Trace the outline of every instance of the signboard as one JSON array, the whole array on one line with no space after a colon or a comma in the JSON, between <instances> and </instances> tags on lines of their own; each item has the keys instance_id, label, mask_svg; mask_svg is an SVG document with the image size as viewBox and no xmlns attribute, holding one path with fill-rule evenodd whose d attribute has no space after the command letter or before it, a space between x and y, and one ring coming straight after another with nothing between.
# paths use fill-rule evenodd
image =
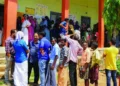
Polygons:
<instances>
[{"instance_id":1,"label":"signboard","mask_svg":"<svg viewBox=\"0 0 120 86\"><path fill-rule=\"evenodd\" d=\"M36 8L35 9L35 14L38 15L42 16L46 16L47 14L48 7L44 5L40 4L37 4Z\"/></svg>"},{"instance_id":2,"label":"signboard","mask_svg":"<svg viewBox=\"0 0 120 86\"><path fill-rule=\"evenodd\" d=\"M26 7L25 12L26 14L30 15L34 15L35 13L35 9Z\"/></svg>"}]
</instances>

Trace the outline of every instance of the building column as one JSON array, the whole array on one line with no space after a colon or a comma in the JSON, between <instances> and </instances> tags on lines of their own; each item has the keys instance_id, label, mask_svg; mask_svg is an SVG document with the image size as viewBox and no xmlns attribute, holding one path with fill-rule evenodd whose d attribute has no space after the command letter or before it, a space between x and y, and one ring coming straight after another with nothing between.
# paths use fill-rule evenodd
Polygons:
<instances>
[{"instance_id":1,"label":"building column","mask_svg":"<svg viewBox=\"0 0 120 86\"><path fill-rule=\"evenodd\" d=\"M99 14L98 12L99 17L98 20L99 18L98 25L98 31L99 33L98 44L100 48L104 47L104 21L103 16L104 4L104 0L99 0Z\"/></svg>"},{"instance_id":2,"label":"building column","mask_svg":"<svg viewBox=\"0 0 120 86\"><path fill-rule=\"evenodd\" d=\"M4 30L3 35L4 33L3 38L3 45L5 45L5 42L6 38L10 36L10 33L11 29L16 29L16 25L17 13L17 0L4 0L4 4L5 2L4 7Z\"/></svg>"},{"instance_id":3,"label":"building column","mask_svg":"<svg viewBox=\"0 0 120 86\"><path fill-rule=\"evenodd\" d=\"M64 18L69 18L69 0L62 0L62 20L66 19Z\"/></svg>"}]
</instances>

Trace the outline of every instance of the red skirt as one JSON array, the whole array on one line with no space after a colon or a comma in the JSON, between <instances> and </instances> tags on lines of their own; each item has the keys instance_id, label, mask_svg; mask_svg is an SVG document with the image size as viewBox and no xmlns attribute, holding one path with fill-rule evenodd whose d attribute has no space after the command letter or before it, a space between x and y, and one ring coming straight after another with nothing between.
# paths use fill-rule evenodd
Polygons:
<instances>
[{"instance_id":1,"label":"red skirt","mask_svg":"<svg viewBox=\"0 0 120 86\"><path fill-rule=\"evenodd\" d=\"M99 78L99 67L93 66L95 67L90 68L90 73L89 71L90 75L89 73L90 83L93 84L94 84L96 80L97 81Z\"/></svg>"}]
</instances>

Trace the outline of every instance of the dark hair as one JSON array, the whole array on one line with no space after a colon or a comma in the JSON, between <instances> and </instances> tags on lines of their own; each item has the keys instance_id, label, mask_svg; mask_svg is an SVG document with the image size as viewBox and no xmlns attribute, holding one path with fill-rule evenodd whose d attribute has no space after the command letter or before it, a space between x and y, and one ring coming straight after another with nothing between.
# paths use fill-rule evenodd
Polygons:
<instances>
[{"instance_id":1,"label":"dark hair","mask_svg":"<svg viewBox=\"0 0 120 86\"><path fill-rule=\"evenodd\" d=\"M66 42L66 39L62 39L60 40Z\"/></svg>"},{"instance_id":2,"label":"dark hair","mask_svg":"<svg viewBox=\"0 0 120 86\"><path fill-rule=\"evenodd\" d=\"M53 37L52 37L51 41L54 40L57 42L57 39Z\"/></svg>"},{"instance_id":3,"label":"dark hair","mask_svg":"<svg viewBox=\"0 0 120 86\"><path fill-rule=\"evenodd\" d=\"M50 20L48 16L45 16L45 18L48 22Z\"/></svg>"},{"instance_id":4,"label":"dark hair","mask_svg":"<svg viewBox=\"0 0 120 86\"><path fill-rule=\"evenodd\" d=\"M113 37L111 40L112 45L115 45L116 43L116 41Z\"/></svg>"},{"instance_id":5,"label":"dark hair","mask_svg":"<svg viewBox=\"0 0 120 86\"><path fill-rule=\"evenodd\" d=\"M69 21L68 17L67 19L66 17L64 21Z\"/></svg>"},{"instance_id":6,"label":"dark hair","mask_svg":"<svg viewBox=\"0 0 120 86\"><path fill-rule=\"evenodd\" d=\"M88 44L88 42L86 41L84 41L83 44L85 43Z\"/></svg>"},{"instance_id":7,"label":"dark hair","mask_svg":"<svg viewBox=\"0 0 120 86\"><path fill-rule=\"evenodd\" d=\"M69 24L74 25L74 21L72 19L71 21L70 19Z\"/></svg>"},{"instance_id":8,"label":"dark hair","mask_svg":"<svg viewBox=\"0 0 120 86\"><path fill-rule=\"evenodd\" d=\"M95 49L98 47L98 43L97 42L93 42L92 45Z\"/></svg>"},{"instance_id":9,"label":"dark hair","mask_svg":"<svg viewBox=\"0 0 120 86\"><path fill-rule=\"evenodd\" d=\"M44 32L40 32L39 35L42 35L44 38L46 35L46 33Z\"/></svg>"},{"instance_id":10,"label":"dark hair","mask_svg":"<svg viewBox=\"0 0 120 86\"><path fill-rule=\"evenodd\" d=\"M13 28L10 32L11 35L16 32L15 28L14 30Z\"/></svg>"}]
</instances>

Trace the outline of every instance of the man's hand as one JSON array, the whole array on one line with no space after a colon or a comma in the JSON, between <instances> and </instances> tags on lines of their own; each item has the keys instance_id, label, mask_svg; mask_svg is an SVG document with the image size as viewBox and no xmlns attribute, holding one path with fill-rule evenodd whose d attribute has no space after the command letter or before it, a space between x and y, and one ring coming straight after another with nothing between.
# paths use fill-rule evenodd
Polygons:
<instances>
[{"instance_id":1,"label":"man's hand","mask_svg":"<svg viewBox=\"0 0 120 86\"><path fill-rule=\"evenodd\" d=\"M67 30L69 28L65 27L63 27Z\"/></svg>"},{"instance_id":2,"label":"man's hand","mask_svg":"<svg viewBox=\"0 0 120 86\"><path fill-rule=\"evenodd\" d=\"M84 69L81 71L86 72L86 68L82 68Z\"/></svg>"},{"instance_id":3,"label":"man's hand","mask_svg":"<svg viewBox=\"0 0 120 86\"><path fill-rule=\"evenodd\" d=\"M11 55L10 53L9 53L7 53L7 57L9 57L10 59Z\"/></svg>"},{"instance_id":4,"label":"man's hand","mask_svg":"<svg viewBox=\"0 0 120 86\"><path fill-rule=\"evenodd\" d=\"M54 67L56 66L52 65L50 69L53 70L54 70Z\"/></svg>"},{"instance_id":5,"label":"man's hand","mask_svg":"<svg viewBox=\"0 0 120 86\"><path fill-rule=\"evenodd\" d=\"M64 66L63 65L59 65L59 66L62 70Z\"/></svg>"},{"instance_id":6,"label":"man's hand","mask_svg":"<svg viewBox=\"0 0 120 86\"><path fill-rule=\"evenodd\" d=\"M41 52L42 56L46 54L45 53L43 49L40 49L40 54Z\"/></svg>"},{"instance_id":7,"label":"man's hand","mask_svg":"<svg viewBox=\"0 0 120 86\"><path fill-rule=\"evenodd\" d=\"M28 28L30 26L28 25L25 27Z\"/></svg>"}]
</instances>

